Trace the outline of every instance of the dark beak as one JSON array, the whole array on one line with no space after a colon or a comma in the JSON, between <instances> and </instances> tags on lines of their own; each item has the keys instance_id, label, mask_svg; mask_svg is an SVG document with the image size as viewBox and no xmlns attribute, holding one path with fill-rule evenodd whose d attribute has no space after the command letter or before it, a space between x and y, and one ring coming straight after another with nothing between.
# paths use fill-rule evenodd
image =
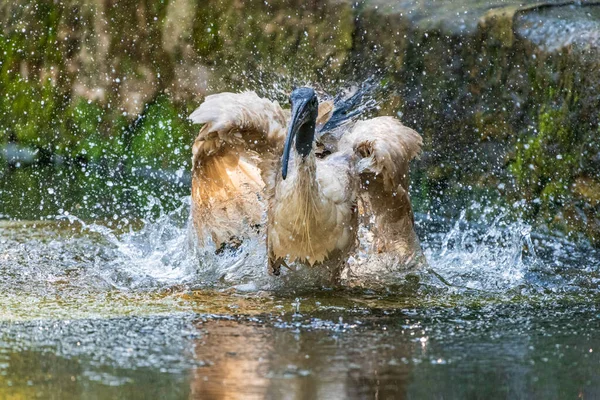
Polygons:
<instances>
[{"instance_id":1,"label":"dark beak","mask_svg":"<svg viewBox=\"0 0 600 400\"><path fill-rule=\"evenodd\" d=\"M282 159L282 178L285 180L287 176L289 156L294 139L298 130L304 121L305 115L306 106L308 105L308 101L303 100L292 104L292 112L286 140L283 154Z\"/></svg>"}]
</instances>

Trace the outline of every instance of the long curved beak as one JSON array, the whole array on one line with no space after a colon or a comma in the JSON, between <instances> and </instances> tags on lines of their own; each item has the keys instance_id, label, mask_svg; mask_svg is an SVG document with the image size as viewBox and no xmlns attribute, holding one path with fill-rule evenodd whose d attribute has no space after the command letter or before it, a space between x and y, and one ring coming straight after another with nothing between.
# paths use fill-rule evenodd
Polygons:
<instances>
[{"instance_id":1,"label":"long curved beak","mask_svg":"<svg viewBox=\"0 0 600 400\"><path fill-rule=\"evenodd\" d=\"M282 159L282 178L285 180L287 176L288 168L289 157L293 141L300 126L302 125L305 113L305 109L308 103L307 101L300 101L292 104L292 112L287 135L283 154Z\"/></svg>"}]
</instances>

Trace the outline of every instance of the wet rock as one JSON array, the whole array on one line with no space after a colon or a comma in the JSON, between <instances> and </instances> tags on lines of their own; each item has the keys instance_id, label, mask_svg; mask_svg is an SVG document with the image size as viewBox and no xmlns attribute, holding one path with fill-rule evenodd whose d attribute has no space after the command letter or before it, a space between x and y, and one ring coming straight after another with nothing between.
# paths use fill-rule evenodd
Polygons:
<instances>
[{"instance_id":1,"label":"wet rock","mask_svg":"<svg viewBox=\"0 0 600 400\"><path fill-rule=\"evenodd\" d=\"M422 30L439 30L447 34L473 34L478 28L478 24L483 17L490 14L495 14L499 9L501 14L511 13L517 10L541 4L557 4L564 3L564 0L549 0L542 2L538 0L493 0L489 1L475 0L454 0L450 1L428 0L366 0L365 4L381 13L386 13L400 15L408 19L415 28Z\"/></svg>"},{"instance_id":2,"label":"wet rock","mask_svg":"<svg viewBox=\"0 0 600 400\"><path fill-rule=\"evenodd\" d=\"M539 7L520 14L515 22L515 29L519 35L547 52L553 52L565 49L571 49L582 52L594 52L594 57L599 57L600 43L600 3L586 2L578 4L570 4L559 6L549 6Z\"/></svg>"}]
</instances>

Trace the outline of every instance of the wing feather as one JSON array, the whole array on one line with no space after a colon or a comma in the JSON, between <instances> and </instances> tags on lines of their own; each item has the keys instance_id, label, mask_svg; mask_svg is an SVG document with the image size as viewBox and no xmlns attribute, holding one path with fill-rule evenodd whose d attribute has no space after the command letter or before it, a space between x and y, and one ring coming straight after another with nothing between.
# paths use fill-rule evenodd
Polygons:
<instances>
[{"instance_id":1,"label":"wing feather","mask_svg":"<svg viewBox=\"0 0 600 400\"><path fill-rule=\"evenodd\" d=\"M390 253L405 261L421 254L419 243L414 228L414 218L409 193L409 162L420 154L423 139L417 132L405 126L394 117L379 117L364 121L358 121L352 130L343 135L339 143L339 151L353 154L357 171L360 176L359 210L361 215L361 224L368 226L374 237L374 246L376 251Z\"/></svg>"},{"instance_id":2,"label":"wing feather","mask_svg":"<svg viewBox=\"0 0 600 400\"><path fill-rule=\"evenodd\" d=\"M192 150L192 208L193 222L201 242L210 237L217 247L250 235L261 225L266 204L264 191L272 184L272 171L282 151L289 112L284 111L277 103L261 98L253 92L224 93L208 96L202 105L189 116L194 123L204 124L195 141Z\"/></svg>"}]
</instances>

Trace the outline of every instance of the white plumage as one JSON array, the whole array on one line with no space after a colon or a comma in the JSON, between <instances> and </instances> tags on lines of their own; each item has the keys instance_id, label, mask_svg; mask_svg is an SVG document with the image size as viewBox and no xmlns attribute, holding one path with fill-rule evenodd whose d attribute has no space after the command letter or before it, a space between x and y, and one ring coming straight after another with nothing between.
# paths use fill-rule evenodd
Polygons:
<instances>
[{"instance_id":1,"label":"white plumage","mask_svg":"<svg viewBox=\"0 0 600 400\"><path fill-rule=\"evenodd\" d=\"M413 215L409 195L409 162L420 153L422 137L393 117L380 117L336 127L335 135L327 131L327 122L337 112L333 102L318 102L313 89L301 88L292 93L292 112L282 109L279 104L259 97L254 92L226 93L208 96L200 107L189 117L195 123L204 124L193 146L192 212L194 225L202 244L208 237L218 246L233 245L264 231L269 255L269 273L279 274L279 266L294 262L329 268L334 279L357 244L359 225L368 226L375 238L371 251L391 254L400 261L409 261L421 252L413 226Z\"/></svg>"}]
</instances>

